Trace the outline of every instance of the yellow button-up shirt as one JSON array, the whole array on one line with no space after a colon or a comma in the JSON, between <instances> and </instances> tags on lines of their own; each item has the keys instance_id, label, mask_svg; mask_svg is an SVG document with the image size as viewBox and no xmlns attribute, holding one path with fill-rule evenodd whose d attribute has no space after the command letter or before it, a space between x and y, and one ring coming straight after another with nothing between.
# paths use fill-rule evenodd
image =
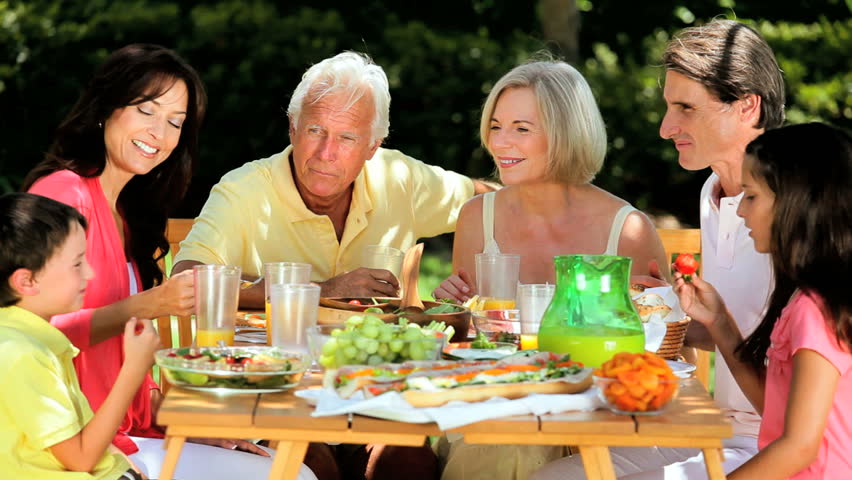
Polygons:
<instances>
[{"instance_id":1,"label":"yellow button-up shirt","mask_svg":"<svg viewBox=\"0 0 852 480\"><path fill-rule=\"evenodd\" d=\"M263 263L279 261L304 262L312 265L312 281L321 282L362 266L365 247L369 245L386 245L404 250L415 244L418 239L453 231L460 208L473 194L473 182L465 176L420 162L397 151L379 148L373 158L368 160L355 181L351 205L340 243L329 216L312 213L305 205L294 183L289 160L292 145L272 157L251 162L226 174L214 188L186 239L181 244L175 261L192 260L207 264L228 264L240 266L245 274L261 276Z\"/></svg>"},{"instance_id":2,"label":"yellow button-up shirt","mask_svg":"<svg viewBox=\"0 0 852 480\"><path fill-rule=\"evenodd\" d=\"M14 306L0 309L0 362L3 366L3 373L0 377L0 471L2 478L37 480L114 480L131 467L123 456L105 452L91 472L69 472L48 448L77 435L93 417L92 411L80 388L72 361L78 351L61 332L44 319L22 308Z\"/></svg>"}]
</instances>

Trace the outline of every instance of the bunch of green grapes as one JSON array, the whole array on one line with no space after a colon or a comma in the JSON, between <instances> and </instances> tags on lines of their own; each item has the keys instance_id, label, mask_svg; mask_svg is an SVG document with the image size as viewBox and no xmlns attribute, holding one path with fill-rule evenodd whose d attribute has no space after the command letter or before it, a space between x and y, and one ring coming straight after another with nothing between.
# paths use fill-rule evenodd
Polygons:
<instances>
[{"instance_id":1,"label":"bunch of green grapes","mask_svg":"<svg viewBox=\"0 0 852 480\"><path fill-rule=\"evenodd\" d=\"M419 360L434 359L443 342L443 335L420 327L401 318L398 325L385 323L377 316L368 314L351 316L345 322L345 328L332 330L330 337L323 346L318 362L326 368L337 368L344 365L374 365L387 362L397 363L409 360Z\"/></svg>"}]
</instances>

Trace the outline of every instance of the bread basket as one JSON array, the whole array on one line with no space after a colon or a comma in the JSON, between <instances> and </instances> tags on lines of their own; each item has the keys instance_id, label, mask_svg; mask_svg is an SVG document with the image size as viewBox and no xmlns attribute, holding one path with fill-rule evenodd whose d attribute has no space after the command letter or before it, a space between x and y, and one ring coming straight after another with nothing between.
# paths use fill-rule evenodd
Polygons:
<instances>
[{"instance_id":1,"label":"bread basket","mask_svg":"<svg viewBox=\"0 0 852 480\"><path fill-rule=\"evenodd\" d=\"M666 322L666 333L660 346L655 353L659 356L665 359L672 360L679 358L681 350L683 346L688 326L691 318L687 316L681 320L674 322Z\"/></svg>"}]
</instances>

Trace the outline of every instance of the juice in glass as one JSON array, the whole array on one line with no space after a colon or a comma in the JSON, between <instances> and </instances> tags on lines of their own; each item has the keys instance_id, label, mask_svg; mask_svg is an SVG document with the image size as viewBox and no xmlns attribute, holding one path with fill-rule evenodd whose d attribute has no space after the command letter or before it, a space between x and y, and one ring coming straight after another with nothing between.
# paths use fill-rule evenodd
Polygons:
<instances>
[{"instance_id":1,"label":"juice in glass","mask_svg":"<svg viewBox=\"0 0 852 480\"><path fill-rule=\"evenodd\" d=\"M234 330L198 330L196 333L196 345L200 347L203 346L217 346L220 340L224 341L227 346L234 346Z\"/></svg>"},{"instance_id":2,"label":"juice in glass","mask_svg":"<svg viewBox=\"0 0 852 480\"><path fill-rule=\"evenodd\" d=\"M520 349L524 350L538 349L538 336L536 332L532 334L521 334L520 339Z\"/></svg>"},{"instance_id":3,"label":"juice in glass","mask_svg":"<svg viewBox=\"0 0 852 480\"><path fill-rule=\"evenodd\" d=\"M565 326L553 332L547 332L547 327L543 324L539 332L539 349L545 351L570 354L571 360L581 362L586 366L599 367L616 353L621 352L641 353L645 351L645 343L644 332L603 326L582 328Z\"/></svg>"},{"instance_id":4,"label":"juice in glass","mask_svg":"<svg viewBox=\"0 0 852 480\"><path fill-rule=\"evenodd\" d=\"M272 345L271 341L272 337L271 332L271 318L272 320L271 311L271 304L268 297L265 303L266 332L267 345Z\"/></svg>"},{"instance_id":5,"label":"juice in glass","mask_svg":"<svg viewBox=\"0 0 852 480\"><path fill-rule=\"evenodd\" d=\"M513 299L509 299L490 297L486 297L481 299L482 303L482 310L495 310L516 309L516 301Z\"/></svg>"}]
</instances>

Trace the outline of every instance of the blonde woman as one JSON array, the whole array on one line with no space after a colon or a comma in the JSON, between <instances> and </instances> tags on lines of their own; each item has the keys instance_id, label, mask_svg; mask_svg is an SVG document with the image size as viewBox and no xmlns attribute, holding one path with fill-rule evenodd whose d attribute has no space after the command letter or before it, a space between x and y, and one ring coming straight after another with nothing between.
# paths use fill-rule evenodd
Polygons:
<instances>
[{"instance_id":1,"label":"blonde woman","mask_svg":"<svg viewBox=\"0 0 852 480\"><path fill-rule=\"evenodd\" d=\"M567 254L605 254L632 257L634 275L647 274L650 260L666 266L663 246L654 227L647 217L628 203L591 183L602 167L606 149L606 133L604 124L590 88L580 72L562 61L537 61L516 67L499 80L486 99L480 125L480 133L483 144L493 158L502 182L507 186L500 191L477 196L467 202L460 213L453 251L453 274L434 291L435 297L465 301L475 293L474 254L480 252L521 254L520 282L525 283L555 283L554 255Z\"/></svg>"},{"instance_id":2,"label":"blonde woman","mask_svg":"<svg viewBox=\"0 0 852 480\"><path fill-rule=\"evenodd\" d=\"M473 198L463 206L458 222L453 252L453 274L435 290L434 296L463 302L476 293L474 254L481 252L519 254L521 258L520 279L522 283L555 283L554 255L567 254L605 254L632 257L634 275L649 275L649 263L667 264L662 243L648 218L625 201L590 183L602 167L606 149L606 133L604 124L589 85L577 70L562 61L537 61L516 67L498 81L485 101L480 126L482 143L492 156L505 188ZM444 468L442 478L456 480L525 478L545 463L564 456L566 448L556 446L471 445L446 436L438 445L438 453Z\"/></svg>"}]
</instances>

